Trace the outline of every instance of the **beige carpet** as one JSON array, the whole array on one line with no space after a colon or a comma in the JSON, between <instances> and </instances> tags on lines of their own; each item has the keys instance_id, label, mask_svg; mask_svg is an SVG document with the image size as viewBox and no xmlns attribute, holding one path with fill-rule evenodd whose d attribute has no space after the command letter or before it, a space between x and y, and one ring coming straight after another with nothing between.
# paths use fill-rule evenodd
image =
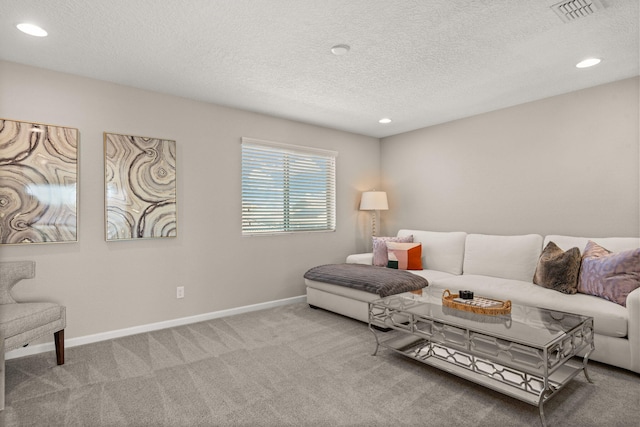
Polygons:
<instances>
[{"instance_id":1,"label":"beige carpet","mask_svg":"<svg viewBox=\"0 0 640 427\"><path fill-rule=\"evenodd\" d=\"M6 363L6 410L0 413L0 425L12 426L379 426L540 426L537 408L418 363L384 349L373 357L374 339L365 324L301 304L296 304L67 349L65 366L55 366L55 354L49 353L11 360ZM549 426L640 426L640 375L596 363L590 363L590 372L595 384L589 384L581 374L544 407Z\"/></svg>"}]
</instances>

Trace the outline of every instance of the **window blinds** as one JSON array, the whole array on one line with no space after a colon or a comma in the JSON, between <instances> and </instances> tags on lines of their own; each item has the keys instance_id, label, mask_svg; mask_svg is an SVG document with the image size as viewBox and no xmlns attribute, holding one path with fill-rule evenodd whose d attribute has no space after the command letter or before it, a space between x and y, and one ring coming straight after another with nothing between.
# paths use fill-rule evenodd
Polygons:
<instances>
[{"instance_id":1,"label":"window blinds","mask_svg":"<svg viewBox=\"0 0 640 427\"><path fill-rule=\"evenodd\" d=\"M258 140L249 138L242 138L242 231L243 235L319 231L334 231L336 226L335 213L335 173L337 152Z\"/></svg>"}]
</instances>

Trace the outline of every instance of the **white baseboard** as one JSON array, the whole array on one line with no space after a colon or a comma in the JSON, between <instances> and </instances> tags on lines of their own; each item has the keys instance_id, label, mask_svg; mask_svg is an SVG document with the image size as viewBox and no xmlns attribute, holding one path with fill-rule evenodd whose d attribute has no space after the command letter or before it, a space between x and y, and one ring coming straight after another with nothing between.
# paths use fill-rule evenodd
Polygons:
<instances>
[{"instance_id":1,"label":"white baseboard","mask_svg":"<svg viewBox=\"0 0 640 427\"><path fill-rule=\"evenodd\" d=\"M69 339L65 339L65 348L73 347L107 340L142 333L210 320L213 319L272 308L284 305L306 302L306 295L300 296L223 310L192 316L133 327L96 334L73 338ZM17 358L56 350L52 341L51 343L38 344L17 349L10 351L5 354L5 360Z\"/></svg>"}]
</instances>

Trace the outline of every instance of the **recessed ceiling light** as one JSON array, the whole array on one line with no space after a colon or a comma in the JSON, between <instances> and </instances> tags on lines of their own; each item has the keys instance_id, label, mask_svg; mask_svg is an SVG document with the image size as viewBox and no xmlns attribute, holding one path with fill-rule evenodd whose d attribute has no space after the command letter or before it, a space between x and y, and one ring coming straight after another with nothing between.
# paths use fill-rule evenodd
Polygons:
<instances>
[{"instance_id":1,"label":"recessed ceiling light","mask_svg":"<svg viewBox=\"0 0 640 427\"><path fill-rule=\"evenodd\" d=\"M598 64L602 61L598 58L589 58L582 61L577 64L576 65L577 68L585 68L593 66Z\"/></svg>"},{"instance_id":2,"label":"recessed ceiling light","mask_svg":"<svg viewBox=\"0 0 640 427\"><path fill-rule=\"evenodd\" d=\"M331 48L331 52L335 55L337 55L337 56L346 54L350 49L350 46L343 44L339 44L341 45L336 45Z\"/></svg>"},{"instance_id":3,"label":"recessed ceiling light","mask_svg":"<svg viewBox=\"0 0 640 427\"><path fill-rule=\"evenodd\" d=\"M392 122L393 121L389 118L383 118L379 120L379 123L384 124L388 124Z\"/></svg>"},{"instance_id":4,"label":"recessed ceiling light","mask_svg":"<svg viewBox=\"0 0 640 427\"><path fill-rule=\"evenodd\" d=\"M27 23L22 23L17 25L17 28L21 31L27 34L38 37L44 37L48 35L47 31L36 25Z\"/></svg>"}]
</instances>

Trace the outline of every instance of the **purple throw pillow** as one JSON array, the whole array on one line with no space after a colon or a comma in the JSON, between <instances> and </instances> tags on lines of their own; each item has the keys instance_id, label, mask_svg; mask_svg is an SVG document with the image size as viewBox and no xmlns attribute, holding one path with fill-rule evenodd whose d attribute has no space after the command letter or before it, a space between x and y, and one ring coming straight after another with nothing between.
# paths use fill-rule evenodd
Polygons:
<instances>
[{"instance_id":1,"label":"purple throw pillow","mask_svg":"<svg viewBox=\"0 0 640 427\"><path fill-rule=\"evenodd\" d=\"M400 237L381 237L373 236L373 266L382 266L386 267L388 262L388 250L386 244L387 241L405 243L413 243L413 234L408 236Z\"/></svg>"},{"instance_id":2,"label":"purple throw pillow","mask_svg":"<svg viewBox=\"0 0 640 427\"><path fill-rule=\"evenodd\" d=\"M612 253L594 242L589 240L583 255L578 288L578 292L597 296L626 307L626 297L634 290L640 287L640 248L616 253Z\"/></svg>"}]
</instances>

